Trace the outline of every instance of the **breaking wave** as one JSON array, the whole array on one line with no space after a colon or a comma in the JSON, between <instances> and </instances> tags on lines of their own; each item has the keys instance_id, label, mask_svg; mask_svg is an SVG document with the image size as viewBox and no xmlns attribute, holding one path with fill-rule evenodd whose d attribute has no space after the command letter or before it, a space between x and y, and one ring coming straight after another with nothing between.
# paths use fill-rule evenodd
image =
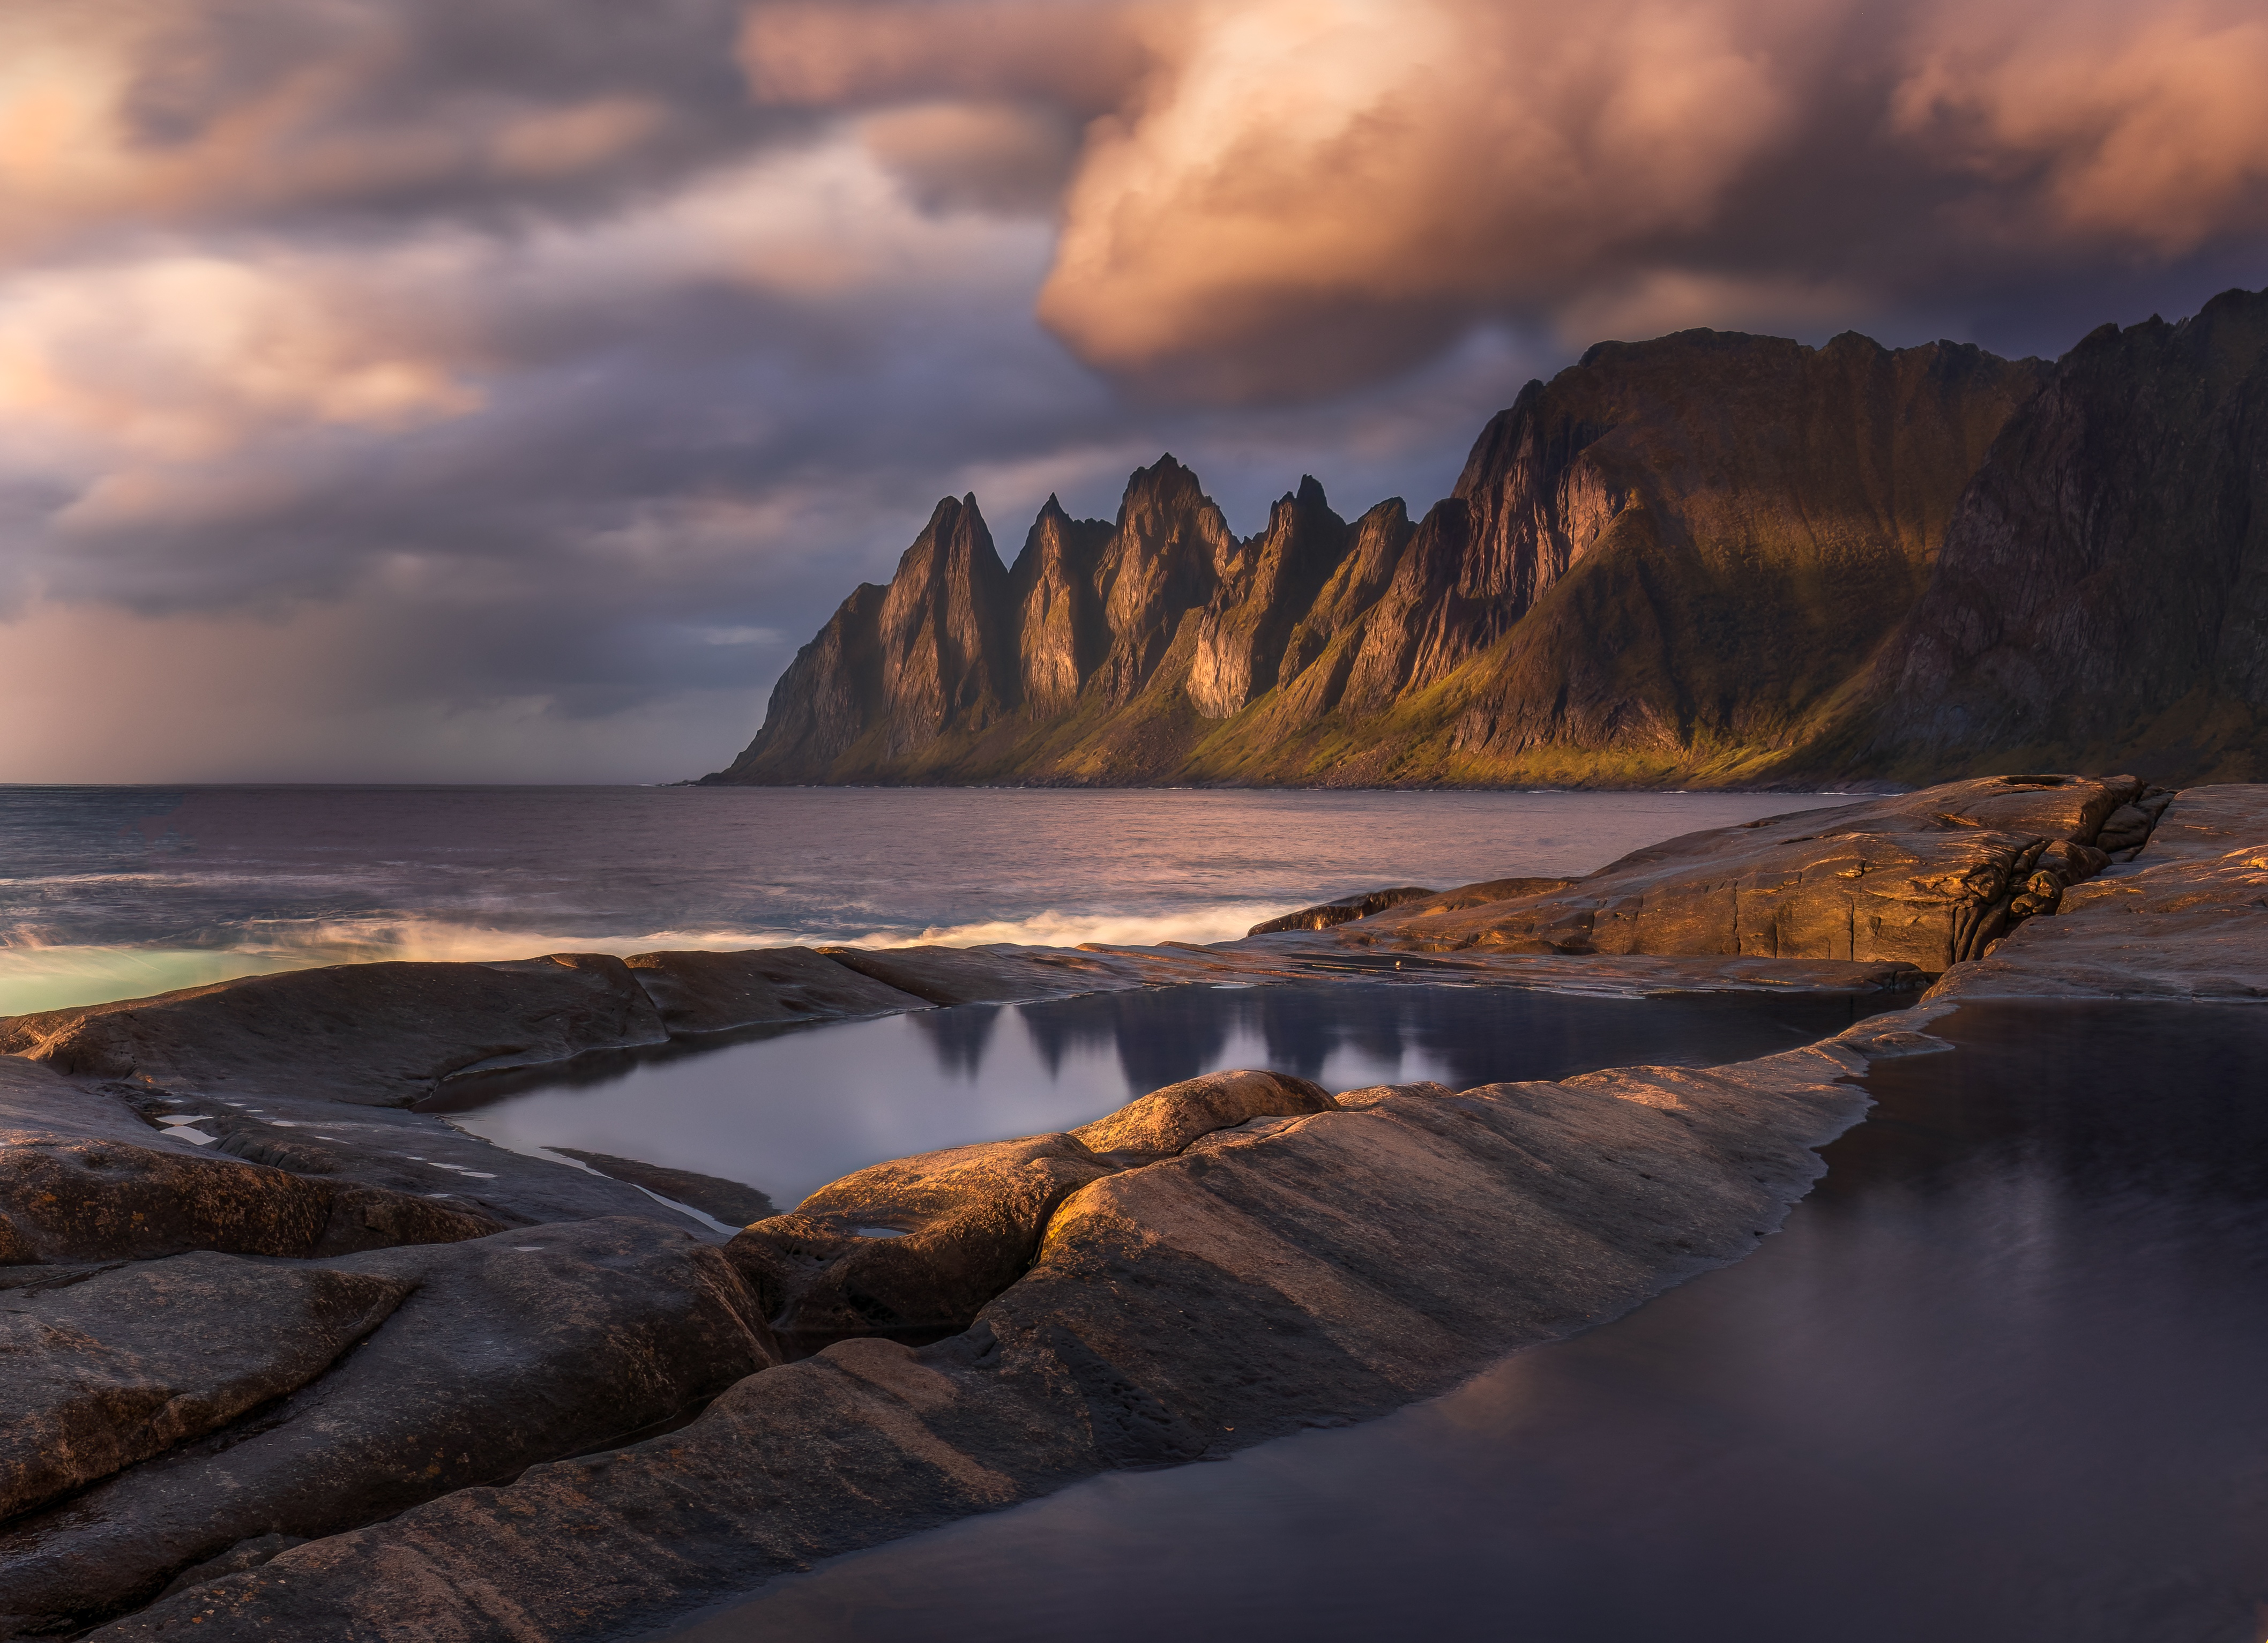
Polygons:
<instances>
[{"instance_id":1,"label":"breaking wave","mask_svg":"<svg viewBox=\"0 0 2268 1643\"><path fill-rule=\"evenodd\" d=\"M1136 947L1174 941L1204 943L1241 937L1251 925L1285 910L1280 903L1237 902L1198 906L1170 913L1043 911L1027 917L946 925L800 926L658 929L627 934L594 934L587 931L512 929L426 917L373 917L253 924L190 944L83 945L51 941L20 929L0 945L0 1017L84 1006L209 985L242 976L336 964L397 961L479 962L524 959L554 952L601 952L623 956L647 951L821 945L881 947L917 942L963 947L995 943L1065 947L1088 942Z\"/></svg>"},{"instance_id":2,"label":"breaking wave","mask_svg":"<svg viewBox=\"0 0 2268 1643\"><path fill-rule=\"evenodd\" d=\"M912 939L950 946L970 946L997 943L1072 947L1088 942L1108 945L1152 946L1173 941L1205 944L1240 938L1254 925L1290 910L1281 901L1223 903L1158 914L1121 913L1065 914L1052 909L1021 919L993 921L926 928ZM886 939L879 938L857 945L880 945Z\"/></svg>"}]
</instances>

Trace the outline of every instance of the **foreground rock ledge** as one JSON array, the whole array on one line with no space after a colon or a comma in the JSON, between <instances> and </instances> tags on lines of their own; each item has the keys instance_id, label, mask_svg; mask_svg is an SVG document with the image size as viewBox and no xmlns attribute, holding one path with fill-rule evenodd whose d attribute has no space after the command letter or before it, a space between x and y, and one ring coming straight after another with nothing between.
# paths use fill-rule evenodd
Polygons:
<instances>
[{"instance_id":1,"label":"foreground rock ledge","mask_svg":"<svg viewBox=\"0 0 2268 1643\"><path fill-rule=\"evenodd\" d=\"M254 1569L221 1575L100 1631L99 1638L615 1638L828 1556L1049 1492L1101 1470L1196 1460L1319 1424L1371 1417L1447 1387L1506 1351L1567 1335L1618 1314L1686 1276L1750 1250L1821 1171L1814 1149L1856 1120L1864 1099L1843 1080L1863 1065L1859 1037L1712 1072L1643 1069L1453 1093L1423 1085L1331 1098L1256 1073L1226 1098L1214 1079L1158 1093L1095 1141L1178 1141L1177 1117L1278 1105L1293 1112L1204 1131L1170 1155L1099 1174L1047 1214L1036 1260L956 1336L923 1348L862 1337L740 1379L682 1430L607 1453L536 1467L504 1486L464 1488L373 1526L291 1547ZM902 1205L916 1159L874 1188ZM870 1212L832 1188L828 1214Z\"/></svg>"}]
</instances>

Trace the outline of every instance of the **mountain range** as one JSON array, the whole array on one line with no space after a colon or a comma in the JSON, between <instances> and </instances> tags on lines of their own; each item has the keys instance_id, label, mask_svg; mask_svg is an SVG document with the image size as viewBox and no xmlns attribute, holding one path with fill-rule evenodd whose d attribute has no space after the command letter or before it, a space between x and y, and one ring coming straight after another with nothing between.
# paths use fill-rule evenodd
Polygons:
<instances>
[{"instance_id":1,"label":"mountain range","mask_svg":"<svg viewBox=\"0 0 2268 1643\"><path fill-rule=\"evenodd\" d=\"M1240 540L1192 472L1168 455L1132 474L1115 521L1071 519L1051 497L1006 565L973 496L941 500L887 586L860 585L780 678L755 740L709 784L1815 785L1825 781L1919 782L2020 766L2124 769L2161 783L2261 779L2268 745L2268 292L2228 291L2187 320L2102 327L2052 364L1945 342L1893 350L1852 333L1823 345L1705 330L1596 346L1549 382L1533 381L1480 432L1453 492L1414 520L1399 497L1345 519L1311 476L1278 500L1262 533Z\"/></svg>"}]
</instances>

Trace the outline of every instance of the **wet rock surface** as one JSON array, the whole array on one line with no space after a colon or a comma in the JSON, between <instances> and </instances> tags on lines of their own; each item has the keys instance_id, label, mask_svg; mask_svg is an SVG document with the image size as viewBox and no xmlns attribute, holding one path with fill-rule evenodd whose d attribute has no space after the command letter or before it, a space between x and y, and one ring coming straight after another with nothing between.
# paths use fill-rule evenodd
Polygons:
<instances>
[{"instance_id":1,"label":"wet rock surface","mask_svg":"<svg viewBox=\"0 0 2268 1643\"><path fill-rule=\"evenodd\" d=\"M0 1020L0 1051L48 1064L65 1074L187 1087L205 1093L318 1094L329 1101L405 1106L433 1093L444 1079L472 1071L563 1060L588 1049L664 1040L661 1019L622 960L601 954L556 954L521 961L468 964L394 962L325 968L236 980L144 999L41 1013Z\"/></svg>"},{"instance_id":2,"label":"wet rock surface","mask_svg":"<svg viewBox=\"0 0 2268 1643\"><path fill-rule=\"evenodd\" d=\"M671 1035L714 1033L752 1026L885 1013L924 1007L932 1000L909 995L808 948L789 947L737 952L661 952L635 955L625 961Z\"/></svg>"},{"instance_id":3,"label":"wet rock surface","mask_svg":"<svg viewBox=\"0 0 2268 1643\"><path fill-rule=\"evenodd\" d=\"M1660 1070L1445 1094L1413 1087L1101 1177L1066 1198L1049 1219L1037 1260L961 1333L922 1349L861 1337L740 1381L682 1430L601 1456L536 1467L506 1487L463 1489L368 1529L331 1536L169 1598L100 1632L106 1639L170 1636L615 1637L821 1557L1039 1493L1097 1470L1191 1460L1326 1421L1373 1415L1447 1384L1494 1355L1613 1316L1669 1281L1751 1249L1818 1171L1812 1146L1855 1118L1862 1100L1839 1079L1860 1062L1830 1047L1705 1073Z\"/></svg>"},{"instance_id":4,"label":"wet rock surface","mask_svg":"<svg viewBox=\"0 0 2268 1643\"><path fill-rule=\"evenodd\" d=\"M688 1414L708 1397L777 1359L763 1322L721 1254L692 1234L644 1219L612 1219L512 1232L468 1244L371 1252L317 1267L254 1267L239 1280L276 1293L236 1322L214 1316L208 1341L258 1342L284 1298L315 1283L401 1297L382 1323L327 1373L207 1439L180 1444L46 1509L0 1525L0 1626L9 1635L72 1630L151 1600L180 1574L266 1536L320 1539L468 1486L507 1482L530 1464L618 1443ZM160 1295L202 1295L209 1278L187 1258L134 1270Z\"/></svg>"},{"instance_id":5,"label":"wet rock surface","mask_svg":"<svg viewBox=\"0 0 2268 1643\"><path fill-rule=\"evenodd\" d=\"M2268 1000L2268 796L2258 785L2188 790L2171 798L2153 833L2133 858L2063 893L2053 918L2028 920L1980 957L1947 974L1926 997L1930 1003L2013 998L2079 998L2244 1002Z\"/></svg>"},{"instance_id":6,"label":"wet rock surface","mask_svg":"<svg viewBox=\"0 0 2268 1643\"><path fill-rule=\"evenodd\" d=\"M2127 851L2146 840L2154 817L2145 785L2135 778L2043 773L1946 784L1913 793L1682 836L1637 852L1563 888L1456 910L1383 915L1341 926L1340 938L1427 952L1496 947L1535 952L1742 955L1903 962L1935 974L1977 955L2017 921L2053 909L2065 887L2099 868L2111 846Z\"/></svg>"},{"instance_id":7,"label":"wet rock surface","mask_svg":"<svg viewBox=\"0 0 2268 1643\"><path fill-rule=\"evenodd\" d=\"M850 1336L876 1336L919 1344L967 1329L983 1308L1028 1269L1055 1211L1071 1194L1103 1176L1178 1153L1200 1137L1263 1116L1289 1116L1333 1109L1332 1098L1318 1086L1287 1075L1237 1071L1207 1075L1142 1095L1104 1120L1064 1133L943 1150L857 1171L806 1198L792 1213L751 1224L726 1249L784 1339L806 1351Z\"/></svg>"},{"instance_id":8,"label":"wet rock surface","mask_svg":"<svg viewBox=\"0 0 2268 1643\"><path fill-rule=\"evenodd\" d=\"M389 1315L415 1286L403 1279L315 1267L276 1269L217 1254L199 1252L94 1272L68 1287L0 1298L0 1365L5 1365L9 1401L0 1418L0 1520L29 1511L100 1477L223 1426L262 1403L299 1389Z\"/></svg>"},{"instance_id":9,"label":"wet rock surface","mask_svg":"<svg viewBox=\"0 0 2268 1643\"><path fill-rule=\"evenodd\" d=\"M652 1165L640 1160L571 1148L557 1147L548 1149L572 1158L612 1178L627 1182L699 1211L728 1226L743 1226L777 1212L769 1195L745 1183L700 1173Z\"/></svg>"},{"instance_id":10,"label":"wet rock surface","mask_svg":"<svg viewBox=\"0 0 2268 1643\"><path fill-rule=\"evenodd\" d=\"M455 1241L495 1232L496 1222L423 1199L374 1188L338 1184L254 1164L173 1154L151 1147L111 1141L33 1141L0 1148L0 1264L151 1259L200 1249L246 1255L310 1257L401 1244Z\"/></svg>"}]
</instances>

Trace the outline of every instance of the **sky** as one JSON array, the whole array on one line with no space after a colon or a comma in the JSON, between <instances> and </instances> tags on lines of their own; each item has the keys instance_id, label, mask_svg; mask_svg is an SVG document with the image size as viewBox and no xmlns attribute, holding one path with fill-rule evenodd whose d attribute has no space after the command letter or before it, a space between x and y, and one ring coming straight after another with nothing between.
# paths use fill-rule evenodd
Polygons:
<instances>
[{"instance_id":1,"label":"sky","mask_svg":"<svg viewBox=\"0 0 2268 1643\"><path fill-rule=\"evenodd\" d=\"M2268 11L2255 0L7 0L0 21L0 781L671 781L724 766L756 729L771 682L856 581L885 579L939 497L974 491L1007 558L1051 490L1076 514L1110 516L1129 471L1168 450L1197 470L1241 533L1309 472L1348 517L1392 494L1418 510L1447 491L1486 416L1595 342L1706 326L1823 340L1853 328L1895 346L1944 337L2053 357L2098 323L2185 315L2218 290L2268 281Z\"/></svg>"}]
</instances>

